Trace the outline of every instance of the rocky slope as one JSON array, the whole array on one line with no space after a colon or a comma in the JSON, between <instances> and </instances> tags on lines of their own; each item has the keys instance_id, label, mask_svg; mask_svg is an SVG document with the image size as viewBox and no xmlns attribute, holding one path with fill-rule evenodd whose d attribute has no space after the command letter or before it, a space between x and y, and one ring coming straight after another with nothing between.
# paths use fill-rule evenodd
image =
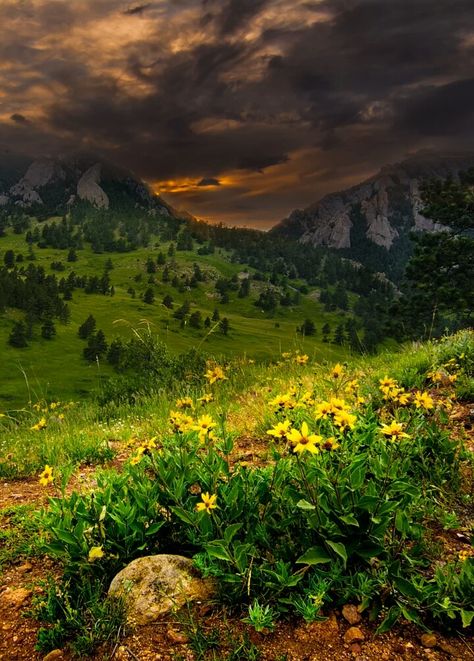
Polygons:
<instances>
[{"instance_id":1,"label":"rocky slope","mask_svg":"<svg viewBox=\"0 0 474 661\"><path fill-rule=\"evenodd\" d=\"M0 167L0 208L22 208L27 212L47 214L63 213L70 205L82 202L86 202L97 208L105 209L127 205L142 207L152 213L170 214L172 210L164 201L131 173L90 155L76 155L63 158L41 158L30 162L24 161L22 168L18 164L18 158L13 165L13 157L2 153ZM10 157L12 161L11 167L9 163Z\"/></svg>"},{"instance_id":2,"label":"rocky slope","mask_svg":"<svg viewBox=\"0 0 474 661\"><path fill-rule=\"evenodd\" d=\"M344 191L330 194L304 210L297 210L271 230L273 233L297 239L303 243L343 250L345 254L365 262L382 262L392 252L408 253L408 233L413 230L433 231L441 228L421 214L420 185L423 180L457 175L459 171L474 166L474 154L451 155L443 156L430 153L419 153L399 163L382 168L378 174L358 185Z\"/></svg>"}]
</instances>

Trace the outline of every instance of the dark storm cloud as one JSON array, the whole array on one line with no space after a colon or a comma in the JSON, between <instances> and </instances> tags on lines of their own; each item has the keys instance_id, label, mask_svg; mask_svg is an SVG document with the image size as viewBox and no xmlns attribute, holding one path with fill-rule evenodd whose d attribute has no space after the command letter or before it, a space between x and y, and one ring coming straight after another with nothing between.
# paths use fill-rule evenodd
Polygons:
<instances>
[{"instance_id":1,"label":"dark storm cloud","mask_svg":"<svg viewBox=\"0 0 474 661\"><path fill-rule=\"evenodd\" d=\"M175 199L192 203L191 213L240 218L250 209L253 221L280 218L293 207L307 204L330 190L356 182L390 160L402 158L407 151L427 147L445 149L474 146L472 127L474 100L474 1L394 0L182 0L129 4L108 0L40 1L33 12L29 5L8 0L0 6L0 19L5 27L0 48L0 141L7 145L39 146L91 146L152 181L195 180L188 196ZM27 117L31 124L12 118Z\"/></svg>"}]
</instances>

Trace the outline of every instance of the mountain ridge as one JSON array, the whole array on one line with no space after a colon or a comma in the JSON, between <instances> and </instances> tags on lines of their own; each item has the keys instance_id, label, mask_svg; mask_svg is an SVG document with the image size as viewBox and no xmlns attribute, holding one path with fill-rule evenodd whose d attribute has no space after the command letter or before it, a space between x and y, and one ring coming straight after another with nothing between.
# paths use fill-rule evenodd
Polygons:
<instances>
[{"instance_id":1,"label":"mountain ridge","mask_svg":"<svg viewBox=\"0 0 474 661\"><path fill-rule=\"evenodd\" d=\"M350 188L329 194L304 209L297 209L270 230L273 234L288 237L313 246L324 246L342 251L345 256L351 257L374 266L390 253L405 253L405 259L409 252L409 235L411 231L440 231L442 226L423 216L420 186L425 179L455 177L459 171L474 166L474 153L462 153L441 155L431 152L419 152L400 162L382 167L375 175Z\"/></svg>"}]
</instances>

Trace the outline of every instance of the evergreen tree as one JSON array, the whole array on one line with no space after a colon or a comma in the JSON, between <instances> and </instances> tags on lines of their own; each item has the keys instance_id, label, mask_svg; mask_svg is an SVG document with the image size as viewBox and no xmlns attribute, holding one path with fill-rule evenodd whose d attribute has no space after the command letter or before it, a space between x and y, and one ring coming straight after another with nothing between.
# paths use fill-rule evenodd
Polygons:
<instances>
[{"instance_id":1,"label":"evergreen tree","mask_svg":"<svg viewBox=\"0 0 474 661\"><path fill-rule=\"evenodd\" d=\"M28 346L27 341L25 324L21 321L15 323L9 336L9 344L16 348L23 348Z\"/></svg>"},{"instance_id":2,"label":"evergreen tree","mask_svg":"<svg viewBox=\"0 0 474 661\"><path fill-rule=\"evenodd\" d=\"M154 293L152 288L147 288L143 296L143 299L144 303L149 304L153 304L155 299Z\"/></svg>"},{"instance_id":3,"label":"evergreen tree","mask_svg":"<svg viewBox=\"0 0 474 661\"><path fill-rule=\"evenodd\" d=\"M173 309L173 298L168 294L166 294L163 299L162 303L165 307L169 309Z\"/></svg>"},{"instance_id":4,"label":"evergreen tree","mask_svg":"<svg viewBox=\"0 0 474 661\"><path fill-rule=\"evenodd\" d=\"M7 269L8 268L13 268L15 261L15 254L13 250L10 249L5 252L4 259L4 263Z\"/></svg>"},{"instance_id":5,"label":"evergreen tree","mask_svg":"<svg viewBox=\"0 0 474 661\"><path fill-rule=\"evenodd\" d=\"M122 341L118 337L111 342L111 343L107 352L107 362L116 368L118 368L120 364L124 348Z\"/></svg>"},{"instance_id":6,"label":"evergreen tree","mask_svg":"<svg viewBox=\"0 0 474 661\"><path fill-rule=\"evenodd\" d=\"M67 257L67 261L70 262L76 262L78 258L77 255L76 251L74 248L70 248Z\"/></svg>"},{"instance_id":7,"label":"evergreen tree","mask_svg":"<svg viewBox=\"0 0 474 661\"><path fill-rule=\"evenodd\" d=\"M344 326L341 322L336 328L334 335L333 343L339 345L343 345L345 341L345 337Z\"/></svg>"},{"instance_id":8,"label":"evergreen tree","mask_svg":"<svg viewBox=\"0 0 474 661\"><path fill-rule=\"evenodd\" d=\"M78 334L81 339L86 339L91 336L94 332L96 327L96 322L95 318L91 315L89 315L83 324L79 327Z\"/></svg>"},{"instance_id":9,"label":"evergreen tree","mask_svg":"<svg viewBox=\"0 0 474 661\"><path fill-rule=\"evenodd\" d=\"M201 328L202 324L202 316L200 311L194 311L190 316L189 321L189 325L194 328L199 329Z\"/></svg>"},{"instance_id":10,"label":"evergreen tree","mask_svg":"<svg viewBox=\"0 0 474 661\"><path fill-rule=\"evenodd\" d=\"M107 343L104 334L102 330L98 330L97 333L90 335L88 339L88 343L83 351L83 355L85 359L92 362L106 354L107 350Z\"/></svg>"},{"instance_id":11,"label":"evergreen tree","mask_svg":"<svg viewBox=\"0 0 474 661\"><path fill-rule=\"evenodd\" d=\"M56 334L56 329L52 319L50 318L46 318L41 328L41 335L44 339L51 340Z\"/></svg>"},{"instance_id":12,"label":"evergreen tree","mask_svg":"<svg viewBox=\"0 0 474 661\"><path fill-rule=\"evenodd\" d=\"M323 326L322 328L323 342L328 342L331 331L331 329L329 323L326 322Z\"/></svg>"},{"instance_id":13,"label":"evergreen tree","mask_svg":"<svg viewBox=\"0 0 474 661\"><path fill-rule=\"evenodd\" d=\"M222 319L219 324L219 328L220 332L226 336L227 336L230 329L230 325L229 321L227 317L222 318Z\"/></svg>"},{"instance_id":14,"label":"evergreen tree","mask_svg":"<svg viewBox=\"0 0 474 661\"><path fill-rule=\"evenodd\" d=\"M211 324L211 320L209 316L206 316L205 320L204 321L204 327L207 328L205 329L210 328Z\"/></svg>"},{"instance_id":15,"label":"evergreen tree","mask_svg":"<svg viewBox=\"0 0 474 661\"><path fill-rule=\"evenodd\" d=\"M216 307L213 312L212 318L212 322L213 320L215 322L220 320L220 314L218 308Z\"/></svg>"},{"instance_id":16,"label":"evergreen tree","mask_svg":"<svg viewBox=\"0 0 474 661\"><path fill-rule=\"evenodd\" d=\"M305 320L299 329L298 329L301 334L305 336L310 336L315 335L316 331L316 329L315 325L313 321L309 319L305 319Z\"/></svg>"}]
</instances>

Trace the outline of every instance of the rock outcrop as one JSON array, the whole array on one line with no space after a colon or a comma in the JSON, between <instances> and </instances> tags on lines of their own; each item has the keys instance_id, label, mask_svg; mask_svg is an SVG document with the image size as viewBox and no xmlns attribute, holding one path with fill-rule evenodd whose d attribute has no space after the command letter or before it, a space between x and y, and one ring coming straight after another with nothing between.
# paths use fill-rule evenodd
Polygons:
<instances>
[{"instance_id":1,"label":"rock outcrop","mask_svg":"<svg viewBox=\"0 0 474 661\"><path fill-rule=\"evenodd\" d=\"M297 210L270 231L276 234L297 238L304 244L350 250L356 241L360 246L361 240L389 251L398 240L408 236L411 230L432 231L443 229L421 214L420 184L423 180L457 175L459 171L474 166L474 154L441 156L430 153L419 153L400 163L384 167L378 174L366 181L345 191L330 194L324 197L317 203L303 210Z\"/></svg>"},{"instance_id":2,"label":"rock outcrop","mask_svg":"<svg viewBox=\"0 0 474 661\"><path fill-rule=\"evenodd\" d=\"M101 178L101 163L96 163L84 173L79 180L77 186L77 194L80 199L88 201L98 208L109 209L109 199L107 195L99 185Z\"/></svg>"},{"instance_id":3,"label":"rock outcrop","mask_svg":"<svg viewBox=\"0 0 474 661\"><path fill-rule=\"evenodd\" d=\"M139 558L133 561L113 578L109 590L109 596L123 598L130 623L139 624L147 624L156 620L163 614L181 607L188 602L205 601L214 598L216 591L216 585L211 579L203 579L190 559L182 556L164 554Z\"/></svg>"}]
</instances>

